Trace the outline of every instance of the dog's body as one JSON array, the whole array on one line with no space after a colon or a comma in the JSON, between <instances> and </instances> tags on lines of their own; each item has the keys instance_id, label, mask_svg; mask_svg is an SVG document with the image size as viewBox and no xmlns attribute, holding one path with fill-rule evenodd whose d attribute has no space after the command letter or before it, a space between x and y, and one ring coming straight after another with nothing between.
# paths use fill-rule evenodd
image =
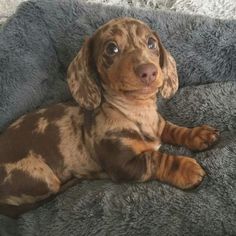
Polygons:
<instances>
[{"instance_id":1,"label":"dog's body","mask_svg":"<svg viewBox=\"0 0 236 236\"><path fill-rule=\"evenodd\" d=\"M174 59L163 47L157 35L153 32L142 22L129 18L123 18L110 21L98 30L91 39L87 40L83 47L70 65L68 71L68 82L73 96L76 102L60 103L23 116L11 125L0 137L0 204L17 207L22 205L35 203L59 192L68 181L75 178L82 179L94 179L109 178L115 181L136 181L159 180L183 189L192 188L200 183L205 173L201 167L195 160L188 157L170 155L158 151L161 142L177 145L183 145L194 150L204 150L214 143L218 137L218 133L215 129L208 126L197 127L192 129L176 126L164 120L157 111L156 104L156 93L160 92L162 96L168 97L175 93L178 87L178 81ZM93 78L96 73L100 78L98 85Z\"/></svg>"}]
</instances>

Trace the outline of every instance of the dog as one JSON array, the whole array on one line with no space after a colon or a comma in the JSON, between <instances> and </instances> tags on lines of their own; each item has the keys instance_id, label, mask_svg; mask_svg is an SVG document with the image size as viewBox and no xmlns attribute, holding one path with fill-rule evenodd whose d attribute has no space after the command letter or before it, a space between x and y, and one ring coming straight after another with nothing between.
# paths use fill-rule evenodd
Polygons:
<instances>
[{"instance_id":1,"label":"dog","mask_svg":"<svg viewBox=\"0 0 236 236\"><path fill-rule=\"evenodd\" d=\"M178 156L160 152L159 150L161 143L176 145L182 145L191 150L200 151L207 149L215 143L219 136L219 131L207 125L191 128L177 126L165 120L158 111L156 105L158 93L165 98L173 97L178 88L178 78L175 60L165 48L156 32L152 31L143 21L126 17L114 19L100 27L91 37L86 39L79 52L68 67L67 80L72 96L75 100L53 105L22 116L7 128L0 136L0 196L1 212L7 215L16 216L27 210L32 206L59 193L73 179L110 179L116 182L132 181L143 182L151 180L157 180L174 186L181 189L189 189L198 186L206 174L202 167L193 158L185 156Z\"/></svg>"}]
</instances>

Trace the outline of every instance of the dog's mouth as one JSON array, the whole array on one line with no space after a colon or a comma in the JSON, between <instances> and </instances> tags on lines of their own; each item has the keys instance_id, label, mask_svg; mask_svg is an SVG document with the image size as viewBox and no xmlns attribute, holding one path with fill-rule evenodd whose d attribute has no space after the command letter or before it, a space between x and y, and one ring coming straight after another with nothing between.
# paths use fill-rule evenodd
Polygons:
<instances>
[{"instance_id":1,"label":"dog's mouth","mask_svg":"<svg viewBox=\"0 0 236 236\"><path fill-rule=\"evenodd\" d=\"M127 90L122 90L122 92L126 95L147 95L151 94L156 93L156 89L152 88L154 87L149 86L145 86L145 87L139 89Z\"/></svg>"}]
</instances>

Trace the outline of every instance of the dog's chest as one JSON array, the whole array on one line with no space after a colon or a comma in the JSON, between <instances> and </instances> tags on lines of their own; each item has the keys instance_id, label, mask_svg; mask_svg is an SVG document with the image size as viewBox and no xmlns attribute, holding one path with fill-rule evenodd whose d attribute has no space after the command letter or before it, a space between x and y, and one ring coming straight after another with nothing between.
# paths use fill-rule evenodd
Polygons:
<instances>
[{"instance_id":1,"label":"dog's chest","mask_svg":"<svg viewBox=\"0 0 236 236\"><path fill-rule=\"evenodd\" d=\"M137 114L136 115L136 121L132 123L135 125L134 129L137 130L140 136L140 143L138 144L139 148L139 152L142 152L150 150L155 150L155 151L159 150L159 149L161 145L160 137L158 135L158 129L159 117L157 113L156 112L148 113L141 112ZM137 145L135 141L134 149L137 149Z\"/></svg>"},{"instance_id":2,"label":"dog's chest","mask_svg":"<svg viewBox=\"0 0 236 236\"><path fill-rule=\"evenodd\" d=\"M145 110L140 112L139 112L135 115L136 121L135 123L138 125L141 132L144 133L148 134L150 136L156 137L158 128L159 118L158 114L157 113L152 111Z\"/></svg>"}]
</instances>

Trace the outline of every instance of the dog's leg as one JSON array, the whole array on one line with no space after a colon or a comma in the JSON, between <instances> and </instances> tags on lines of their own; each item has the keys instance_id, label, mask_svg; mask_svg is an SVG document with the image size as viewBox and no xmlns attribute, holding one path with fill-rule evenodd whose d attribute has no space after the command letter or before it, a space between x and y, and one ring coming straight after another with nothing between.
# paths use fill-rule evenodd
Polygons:
<instances>
[{"instance_id":1,"label":"dog's leg","mask_svg":"<svg viewBox=\"0 0 236 236\"><path fill-rule=\"evenodd\" d=\"M165 182L179 188L183 189L187 189L196 187L200 184L202 180L205 175L205 172L195 159L189 157L183 156L176 156L165 153L161 153L159 152L156 154L157 158L157 165L156 176L158 180Z\"/></svg>"},{"instance_id":2,"label":"dog's leg","mask_svg":"<svg viewBox=\"0 0 236 236\"><path fill-rule=\"evenodd\" d=\"M28 211L36 208L54 199L57 195L58 194L54 194L47 197L47 198L34 203L28 203L17 206L13 205L5 204L0 204L0 213L9 217L16 218ZM58 193L59 194L63 192L70 187L71 187L78 183L80 180L73 178L75 179L70 179L69 181L62 184L60 189Z\"/></svg>"},{"instance_id":3,"label":"dog's leg","mask_svg":"<svg viewBox=\"0 0 236 236\"><path fill-rule=\"evenodd\" d=\"M30 204L44 199L48 197L53 194L57 193L60 189L60 181L47 164L44 163L36 154L30 153L28 156L15 163L10 163L0 166L1 170L0 195L0 203L5 204L17 206L24 204Z\"/></svg>"},{"instance_id":4,"label":"dog's leg","mask_svg":"<svg viewBox=\"0 0 236 236\"><path fill-rule=\"evenodd\" d=\"M182 189L192 188L200 184L205 174L205 173L201 166L193 159L189 157L171 155L157 151L145 151L141 152L137 151L135 139L132 146L131 140L128 145L124 140L106 139L107 140L102 140L96 149L101 166L112 180L117 181L125 181L130 180L143 182L149 180L159 180L167 183Z\"/></svg>"},{"instance_id":5,"label":"dog's leg","mask_svg":"<svg viewBox=\"0 0 236 236\"><path fill-rule=\"evenodd\" d=\"M214 128L207 125L191 128L181 127L173 124L169 122L166 122L165 125L164 129L161 135L161 140L165 143L171 144L174 145L182 145L190 149L191 150L197 151L201 151L207 149L214 144L217 140L219 136L219 131Z\"/></svg>"}]
</instances>

